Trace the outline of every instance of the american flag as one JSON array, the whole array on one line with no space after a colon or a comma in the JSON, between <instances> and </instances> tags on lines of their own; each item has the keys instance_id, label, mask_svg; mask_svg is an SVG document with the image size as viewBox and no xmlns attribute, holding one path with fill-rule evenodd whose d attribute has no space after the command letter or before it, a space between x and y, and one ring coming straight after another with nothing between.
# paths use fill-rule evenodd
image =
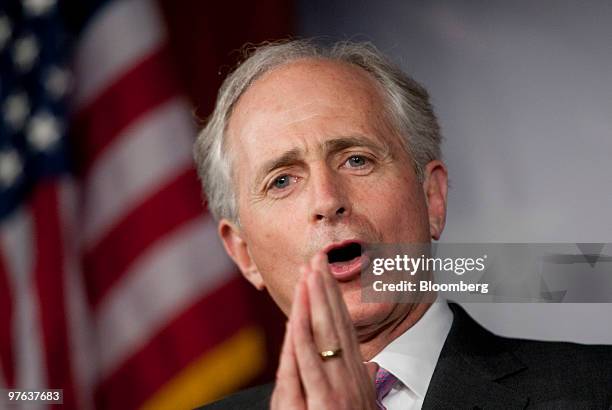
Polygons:
<instances>
[{"instance_id":1,"label":"american flag","mask_svg":"<svg viewBox=\"0 0 612 410\"><path fill-rule=\"evenodd\" d=\"M149 0L97 1L88 4L89 16L76 37L66 29L64 5L53 0L28 0L1 3L0 15L0 387L37 389L62 388L65 409L189 408L229 392L254 378L264 366L265 349L262 331L253 320L244 295L246 285L237 275L217 238L215 223L203 208L191 156L195 123L172 70L165 27L154 2Z\"/></svg>"}]
</instances>

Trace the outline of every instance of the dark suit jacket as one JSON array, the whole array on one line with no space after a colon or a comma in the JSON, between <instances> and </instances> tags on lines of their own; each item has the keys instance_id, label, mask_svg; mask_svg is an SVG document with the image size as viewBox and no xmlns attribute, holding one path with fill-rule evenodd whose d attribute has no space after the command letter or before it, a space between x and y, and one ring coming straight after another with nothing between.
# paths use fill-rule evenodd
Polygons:
<instances>
[{"instance_id":1,"label":"dark suit jacket","mask_svg":"<svg viewBox=\"0 0 612 410\"><path fill-rule=\"evenodd\" d=\"M452 326L439 358L423 404L424 409L612 409L612 346L594 345L583 345L571 343L531 341L496 336L479 325L458 305L450 303L454 317ZM273 383L243 391L206 406L204 410L237 409L268 409L273 388Z\"/></svg>"}]
</instances>

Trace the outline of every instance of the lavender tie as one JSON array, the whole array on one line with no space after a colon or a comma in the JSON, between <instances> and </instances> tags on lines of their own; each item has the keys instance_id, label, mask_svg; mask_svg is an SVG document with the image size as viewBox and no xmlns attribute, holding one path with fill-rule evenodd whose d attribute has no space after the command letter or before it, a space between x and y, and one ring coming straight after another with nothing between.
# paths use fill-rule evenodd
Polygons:
<instances>
[{"instance_id":1,"label":"lavender tie","mask_svg":"<svg viewBox=\"0 0 612 410\"><path fill-rule=\"evenodd\" d=\"M379 409L380 410L386 410L386 407L382 403L383 398L388 394L393 386L397 380L397 378L385 369L381 367L377 371L375 381L375 385L377 396L376 403Z\"/></svg>"}]
</instances>

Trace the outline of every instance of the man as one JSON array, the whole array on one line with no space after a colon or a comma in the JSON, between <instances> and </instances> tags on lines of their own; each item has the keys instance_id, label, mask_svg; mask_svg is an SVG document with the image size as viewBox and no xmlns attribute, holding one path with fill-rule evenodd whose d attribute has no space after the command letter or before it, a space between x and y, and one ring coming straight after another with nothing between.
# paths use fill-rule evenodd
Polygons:
<instances>
[{"instance_id":1,"label":"man","mask_svg":"<svg viewBox=\"0 0 612 410\"><path fill-rule=\"evenodd\" d=\"M426 243L441 236L445 223L447 196L447 170L440 158L440 131L426 91L369 45L342 43L326 48L302 40L260 47L227 78L219 93L216 109L196 143L196 158L211 212L219 222L219 233L226 249L245 277L258 289L266 289L289 319L275 383L239 394L213 404L210 408L336 409L481 408L608 408L612 403L612 353L608 347L522 341L497 337L479 326L457 306L444 303L361 303L360 277L363 245L381 243Z\"/></svg>"}]
</instances>

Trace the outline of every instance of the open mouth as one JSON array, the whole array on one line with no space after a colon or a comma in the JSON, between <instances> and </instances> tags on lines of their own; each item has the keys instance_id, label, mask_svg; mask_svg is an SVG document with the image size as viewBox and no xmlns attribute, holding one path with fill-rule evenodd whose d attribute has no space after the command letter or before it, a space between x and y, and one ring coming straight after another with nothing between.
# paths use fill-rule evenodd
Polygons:
<instances>
[{"instance_id":1,"label":"open mouth","mask_svg":"<svg viewBox=\"0 0 612 410\"><path fill-rule=\"evenodd\" d=\"M328 261L330 264L337 263L341 263L348 262L360 256L361 256L361 245L355 242L353 242L344 246L333 249L328 252Z\"/></svg>"},{"instance_id":2,"label":"open mouth","mask_svg":"<svg viewBox=\"0 0 612 410\"><path fill-rule=\"evenodd\" d=\"M339 280L348 280L359 274L361 270L362 260L362 246L360 243L352 241L338 244L327 251L328 261L331 273Z\"/></svg>"}]
</instances>

